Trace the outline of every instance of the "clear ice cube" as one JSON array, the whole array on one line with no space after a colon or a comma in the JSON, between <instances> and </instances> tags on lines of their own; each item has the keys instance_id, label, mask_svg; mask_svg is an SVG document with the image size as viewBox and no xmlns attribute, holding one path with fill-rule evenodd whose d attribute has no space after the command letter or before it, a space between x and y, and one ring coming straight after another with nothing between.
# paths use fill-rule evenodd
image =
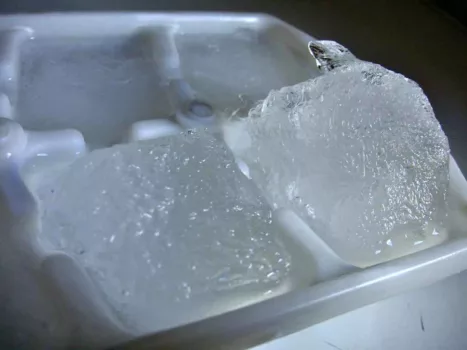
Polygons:
<instances>
[{"instance_id":1,"label":"clear ice cube","mask_svg":"<svg viewBox=\"0 0 467 350\"><path fill-rule=\"evenodd\" d=\"M292 259L271 219L271 210L252 181L245 177L237 167L233 156L225 144L204 132L189 132L181 135L98 150L74 162L56 178L37 189L43 211L41 240L51 248L67 251L83 263L119 312L121 318L138 332L153 331L236 308L271 296L287 287L292 267Z\"/></svg>"},{"instance_id":2,"label":"clear ice cube","mask_svg":"<svg viewBox=\"0 0 467 350\"><path fill-rule=\"evenodd\" d=\"M236 155L245 161L250 168L250 174L273 206L293 209L344 259L359 266L367 266L398 256L404 255L445 237L446 198L449 179L449 147L447 139L435 117L429 101L417 84L403 76L375 64L356 60L348 51L338 50L342 54L336 65L327 65L329 72L313 80L272 92L250 112L249 118L232 126L226 125L226 140Z\"/></svg>"}]
</instances>

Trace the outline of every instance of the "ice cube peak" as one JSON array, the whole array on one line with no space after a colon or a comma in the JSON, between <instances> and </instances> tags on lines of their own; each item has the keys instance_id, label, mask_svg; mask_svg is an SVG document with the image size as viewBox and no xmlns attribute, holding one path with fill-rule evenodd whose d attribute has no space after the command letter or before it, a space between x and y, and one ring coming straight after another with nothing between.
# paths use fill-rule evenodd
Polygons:
<instances>
[{"instance_id":1,"label":"ice cube peak","mask_svg":"<svg viewBox=\"0 0 467 350\"><path fill-rule=\"evenodd\" d=\"M310 41L308 45L309 51L314 58L315 58L317 67L322 71L327 72L341 66L358 60L349 50L340 44L334 41L324 40L319 41Z\"/></svg>"}]
</instances>

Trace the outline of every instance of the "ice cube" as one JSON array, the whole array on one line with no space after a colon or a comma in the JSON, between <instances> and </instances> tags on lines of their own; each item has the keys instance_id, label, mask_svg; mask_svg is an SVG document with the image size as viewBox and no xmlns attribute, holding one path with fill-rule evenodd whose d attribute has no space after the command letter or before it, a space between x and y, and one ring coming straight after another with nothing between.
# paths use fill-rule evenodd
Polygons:
<instances>
[{"instance_id":1,"label":"ice cube","mask_svg":"<svg viewBox=\"0 0 467 350\"><path fill-rule=\"evenodd\" d=\"M52 247L70 253L84 264L118 310L126 323L134 326L137 332L153 331L239 307L275 294L288 280L292 259L271 219L271 210L252 181L243 175L225 144L206 133L190 131L185 134L98 150L74 162L51 184L45 184L37 190L43 210L42 225L42 241Z\"/></svg>"},{"instance_id":2,"label":"ice cube","mask_svg":"<svg viewBox=\"0 0 467 350\"><path fill-rule=\"evenodd\" d=\"M449 179L449 148L448 141L435 117L429 101L417 84L405 77L375 64L356 60L348 51L338 50L342 54L336 66L325 60L327 73L313 80L272 92L250 112L249 118L228 129L226 140L237 156L247 163L252 178L259 186L273 206L294 209L343 259L360 266L366 266L405 254L445 237L443 229L446 212L446 198Z\"/></svg>"}]
</instances>

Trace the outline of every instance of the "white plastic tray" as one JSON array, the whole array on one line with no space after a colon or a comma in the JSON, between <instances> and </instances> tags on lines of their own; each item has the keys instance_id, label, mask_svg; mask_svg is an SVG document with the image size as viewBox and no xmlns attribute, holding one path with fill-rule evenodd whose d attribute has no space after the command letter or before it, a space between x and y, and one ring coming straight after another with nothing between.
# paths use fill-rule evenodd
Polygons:
<instances>
[{"instance_id":1,"label":"white plastic tray","mask_svg":"<svg viewBox=\"0 0 467 350\"><path fill-rule=\"evenodd\" d=\"M47 347L51 341L57 347L78 344L82 347L108 346L120 343L119 348L138 349L161 347L178 348L242 348L255 345L299 330L332 317L411 289L429 284L467 268L467 182L452 157L450 167L451 178L450 195L451 218L448 238L438 245L379 265L363 269L345 264L305 225L288 212L276 212L276 219L290 236L305 248L314 264L314 279L304 283L308 285L267 300L216 316L133 340L135 335L123 329L82 268L64 254L47 252L37 241L37 232L40 226L36 200L27 185L41 180L44 169L50 171L50 164L42 162L41 155L56 153L58 158L70 161L89 149L176 132L182 127L214 122L208 118L197 118L187 106L193 98L193 89L218 108L233 108L229 112L248 107L248 102L265 96L269 90L301 81L320 74L307 50L307 44L312 37L271 16L256 14L239 15L226 13L123 13L119 14L56 14L0 17L0 116L7 119L0 119L0 218L3 240L0 249L0 276L5 287L0 300L10 300L9 309L17 330L27 323L29 328L24 331L38 347ZM173 111L168 109L144 121L149 106L139 108L133 119L124 119L114 125L106 120L104 125L94 127L79 118L71 119L52 117L26 118L20 102L22 90L20 69L23 49L30 45L39 45L57 41L68 42L75 40L130 40L143 30L149 33L143 37L143 46L163 54L154 55L153 59L175 83L168 86L169 95L178 107ZM154 38L163 43L160 34L175 31L189 35L224 35L227 39L232 36L253 35L277 49L268 58L277 73L273 80L247 81L244 85L228 76L239 72L218 72L217 80L194 76L179 67L185 64L183 52L190 54L190 45L174 48L169 38L164 45L154 46ZM36 323L27 322L28 314L18 317L15 311L33 310L38 319ZM206 85L217 84L218 95L195 84L198 78ZM50 326L41 328L41 320L48 320ZM232 51L232 60L242 61ZM165 97L155 96L162 102Z\"/></svg>"}]
</instances>

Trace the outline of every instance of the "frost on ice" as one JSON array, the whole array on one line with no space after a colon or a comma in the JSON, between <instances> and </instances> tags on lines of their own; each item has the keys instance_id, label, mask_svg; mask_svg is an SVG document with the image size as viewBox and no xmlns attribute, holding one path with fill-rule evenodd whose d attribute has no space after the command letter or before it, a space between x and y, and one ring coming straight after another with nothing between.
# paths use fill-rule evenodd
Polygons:
<instances>
[{"instance_id":1,"label":"frost on ice","mask_svg":"<svg viewBox=\"0 0 467 350\"><path fill-rule=\"evenodd\" d=\"M446 215L446 198L449 179L449 147L447 139L434 115L431 105L420 87L412 81L379 65L358 60L346 49L334 42L315 42L310 48L324 74L318 78L272 92L252 110L245 121L226 127L226 140L234 152L249 165L251 177L259 186L273 206L292 208L343 258L357 265L364 266L381 261L381 256L404 255L414 247L440 237Z\"/></svg>"},{"instance_id":2,"label":"frost on ice","mask_svg":"<svg viewBox=\"0 0 467 350\"><path fill-rule=\"evenodd\" d=\"M189 132L176 136L98 150L76 161L64 171L52 185L45 185L38 190L43 210L42 239L53 247L70 253L84 264L126 322L143 331L152 331L231 309L248 303L279 288L289 275L291 259L271 221L271 210L253 183L237 168L234 157L224 144L205 132Z\"/></svg>"}]
</instances>

